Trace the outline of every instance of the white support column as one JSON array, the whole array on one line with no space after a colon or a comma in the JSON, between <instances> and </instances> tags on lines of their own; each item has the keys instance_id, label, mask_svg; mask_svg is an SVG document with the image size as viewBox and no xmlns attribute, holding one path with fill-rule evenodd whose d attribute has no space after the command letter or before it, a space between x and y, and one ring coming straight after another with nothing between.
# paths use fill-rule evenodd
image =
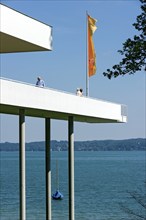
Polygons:
<instances>
[{"instance_id":1,"label":"white support column","mask_svg":"<svg viewBox=\"0 0 146 220\"><path fill-rule=\"evenodd\" d=\"M46 220L51 220L51 150L50 141L51 137L50 124L50 118L46 118L45 121L45 150L46 166Z\"/></svg>"},{"instance_id":2,"label":"white support column","mask_svg":"<svg viewBox=\"0 0 146 220\"><path fill-rule=\"evenodd\" d=\"M74 133L73 118L71 115L68 120L68 143L69 141L68 156L69 172L69 220L74 220Z\"/></svg>"},{"instance_id":3,"label":"white support column","mask_svg":"<svg viewBox=\"0 0 146 220\"><path fill-rule=\"evenodd\" d=\"M24 109L20 109L19 112L19 169L20 187L20 220L25 220L26 218L26 186L25 181L26 183L25 176L25 111Z\"/></svg>"}]
</instances>

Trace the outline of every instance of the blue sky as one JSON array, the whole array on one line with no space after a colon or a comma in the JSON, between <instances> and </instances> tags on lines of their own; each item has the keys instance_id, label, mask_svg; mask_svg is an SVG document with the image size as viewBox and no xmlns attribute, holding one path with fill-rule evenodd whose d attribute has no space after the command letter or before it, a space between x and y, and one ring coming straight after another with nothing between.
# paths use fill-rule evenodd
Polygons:
<instances>
[{"instance_id":1,"label":"blue sky","mask_svg":"<svg viewBox=\"0 0 146 220\"><path fill-rule=\"evenodd\" d=\"M89 88L90 96L96 98L127 105L128 109L128 123L124 124L97 124L75 123L75 140L125 139L141 137L145 137L145 99L146 79L144 70L133 75L129 75L110 80L104 77L102 73L115 64L120 61L121 55L116 51L122 48L122 44L127 38L132 37L137 32L132 25L136 20L137 15L141 14L140 3L138 0L120 1L112 1L108 0L100 1L60 1L11 1L0 1L4 4L27 15L45 23L53 27L53 51L49 52L35 52L27 53L1 54L1 76L3 77L35 84L37 76L42 76L45 82L48 87L73 93L75 93L77 87L82 87L85 95L86 83L86 10L92 17L97 19L97 29L94 35L94 42L97 59L97 71L95 76L90 77ZM18 116L1 115L1 141L18 142ZM44 140L44 119L26 117L26 142ZM67 140L68 134L68 126L66 121L52 120L52 128L51 135L53 140Z\"/></svg>"}]
</instances>

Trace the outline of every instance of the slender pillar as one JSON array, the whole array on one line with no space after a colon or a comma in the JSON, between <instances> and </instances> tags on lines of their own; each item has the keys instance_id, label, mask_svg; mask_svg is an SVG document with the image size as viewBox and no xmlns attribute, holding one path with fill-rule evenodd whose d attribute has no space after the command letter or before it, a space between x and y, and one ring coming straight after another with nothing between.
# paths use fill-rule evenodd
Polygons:
<instances>
[{"instance_id":1,"label":"slender pillar","mask_svg":"<svg viewBox=\"0 0 146 220\"><path fill-rule=\"evenodd\" d=\"M51 136L50 133L51 135L50 128L50 118L46 118L45 121L45 150L46 166L46 220L51 220L51 151L50 140Z\"/></svg>"},{"instance_id":2,"label":"slender pillar","mask_svg":"<svg viewBox=\"0 0 146 220\"><path fill-rule=\"evenodd\" d=\"M71 115L68 120L68 139L69 145L68 154L69 162L68 160L69 168L69 220L74 220L74 133L73 118Z\"/></svg>"},{"instance_id":3,"label":"slender pillar","mask_svg":"<svg viewBox=\"0 0 146 220\"><path fill-rule=\"evenodd\" d=\"M26 192L25 175L25 113L24 109L20 109L19 114L19 145L19 169L20 187L20 220L25 220L26 218Z\"/></svg>"}]
</instances>

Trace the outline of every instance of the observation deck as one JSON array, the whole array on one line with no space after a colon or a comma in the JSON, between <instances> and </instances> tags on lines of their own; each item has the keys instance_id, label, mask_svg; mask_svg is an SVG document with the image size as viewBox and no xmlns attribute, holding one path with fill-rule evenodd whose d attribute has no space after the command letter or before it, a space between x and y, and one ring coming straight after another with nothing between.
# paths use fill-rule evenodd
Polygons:
<instances>
[{"instance_id":1,"label":"observation deck","mask_svg":"<svg viewBox=\"0 0 146 220\"><path fill-rule=\"evenodd\" d=\"M69 116L73 116L74 120L75 121L91 123L112 123L127 122L126 109L125 105L118 104L106 101L87 97L80 97L74 94L69 93L48 88L41 88L34 85L27 84L20 82L1 78L0 81L1 92L0 101L0 113L3 113L19 115L19 110L23 108L25 111L25 115L28 116L39 117L44 118L48 117L52 119L56 119L67 120Z\"/></svg>"}]
</instances>

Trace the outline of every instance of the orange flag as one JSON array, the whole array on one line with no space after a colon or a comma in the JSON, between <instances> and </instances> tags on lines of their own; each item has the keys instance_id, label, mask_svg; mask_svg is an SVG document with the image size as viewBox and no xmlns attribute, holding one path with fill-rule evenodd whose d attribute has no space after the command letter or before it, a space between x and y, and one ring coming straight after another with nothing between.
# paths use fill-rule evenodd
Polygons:
<instances>
[{"instance_id":1,"label":"orange flag","mask_svg":"<svg viewBox=\"0 0 146 220\"><path fill-rule=\"evenodd\" d=\"M88 15L88 75L89 77L95 74L96 72L96 55L94 45L93 39L93 35L96 29L97 29L96 24L97 20L95 19L94 19Z\"/></svg>"}]
</instances>

